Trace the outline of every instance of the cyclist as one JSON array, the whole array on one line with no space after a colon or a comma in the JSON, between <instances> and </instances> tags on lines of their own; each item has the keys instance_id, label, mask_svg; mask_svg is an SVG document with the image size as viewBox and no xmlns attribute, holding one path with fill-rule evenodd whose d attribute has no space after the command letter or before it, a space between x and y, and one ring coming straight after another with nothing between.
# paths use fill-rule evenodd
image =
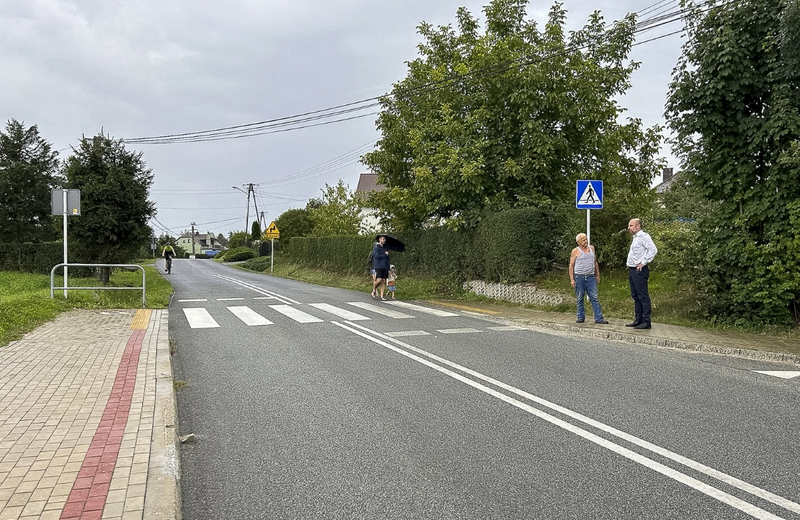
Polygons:
<instances>
[{"instance_id":1,"label":"cyclist","mask_svg":"<svg viewBox=\"0 0 800 520\"><path fill-rule=\"evenodd\" d=\"M166 261L166 268L164 272L171 273L172 259L175 255L175 252L173 248L170 244L166 244L163 250L163 256Z\"/></svg>"}]
</instances>

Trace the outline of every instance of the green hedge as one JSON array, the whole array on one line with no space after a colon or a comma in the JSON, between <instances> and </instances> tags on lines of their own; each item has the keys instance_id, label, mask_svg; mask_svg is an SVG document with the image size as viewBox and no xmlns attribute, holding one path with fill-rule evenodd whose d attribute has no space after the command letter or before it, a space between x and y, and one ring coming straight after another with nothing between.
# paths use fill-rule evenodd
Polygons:
<instances>
[{"instance_id":1,"label":"green hedge","mask_svg":"<svg viewBox=\"0 0 800 520\"><path fill-rule=\"evenodd\" d=\"M477 279L515 283L529 280L535 275L546 271L562 256L565 247L572 247L568 238L567 222L561 211L549 206L538 208L526 208L488 215L475 230L453 230L443 227L417 230L396 235L406 246L406 252L390 252L390 259L400 272L409 275L416 272L458 280ZM368 271L367 260L374 243L375 236L341 236L320 238L296 237L284 244L283 252L292 262L337 272L360 273Z\"/></svg>"},{"instance_id":2,"label":"green hedge","mask_svg":"<svg viewBox=\"0 0 800 520\"><path fill-rule=\"evenodd\" d=\"M49 274L54 266L63 262L63 242L47 242L45 243L0 244L0 271L15 271L42 274Z\"/></svg>"}]
</instances>

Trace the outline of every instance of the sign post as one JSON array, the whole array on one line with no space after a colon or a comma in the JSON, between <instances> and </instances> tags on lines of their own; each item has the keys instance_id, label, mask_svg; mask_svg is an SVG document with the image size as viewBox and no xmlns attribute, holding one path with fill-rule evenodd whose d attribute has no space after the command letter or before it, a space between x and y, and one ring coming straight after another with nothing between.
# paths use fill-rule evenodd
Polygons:
<instances>
[{"instance_id":1,"label":"sign post","mask_svg":"<svg viewBox=\"0 0 800 520\"><path fill-rule=\"evenodd\" d=\"M270 253L271 261L271 266L270 273L273 274L274 264L274 239L280 237L280 233L274 221L272 221L267 228L265 235L266 237L271 239L271 255Z\"/></svg>"},{"instance_id":2,"label":"sign post","mask_svg":"<svg viewBox=\"0 0 800 520\"><path fill-rule=\"evenodd\" d=\"M603 209L603 180L578 180L576 183L576 209L587 209L587 229L586 231L588 244L590 244L590 213L592 209Z\"/></svg>"},{"instance_id":3,"label":"sign post","mask_svg":"<svg viewBox=\"0 0 800 520\"><path fill-rule=\"evenodd\" d=\"M67 215L80 216L80 190L73 190L53 189L51 192L51 215L63 215L63 261L65 265L63 266L64 287L63 296L67 299L68 273L68 269L66 264L68 263Z\"/></svg>"}]
</instances>

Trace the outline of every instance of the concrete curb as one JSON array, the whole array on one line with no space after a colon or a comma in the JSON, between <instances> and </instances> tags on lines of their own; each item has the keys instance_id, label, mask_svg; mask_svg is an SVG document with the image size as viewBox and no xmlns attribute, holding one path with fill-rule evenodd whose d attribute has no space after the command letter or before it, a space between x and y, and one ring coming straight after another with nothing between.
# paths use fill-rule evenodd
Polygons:
<instances>
[{"instance_id":1,"label":"concrete curb","mask_svg":"<svg viewBox=\"0 0 800 520\"><path fill-rule=\"evenodd\" d=\"M155 336L156 348L155 404L153 430L144 507L144 519L181 520L180 472L177 406L173 384L168 327L168 310L155 311L150 325Z\"/></svg>"},{"instance_id":2,"label":"concrete curb","mask_svg":"<svg viewBox=\"0 0 800 520\"><path fill-rule=\"evenodd\" d=\"M503 318L510 321L552 330L561 331L585 337L589 336L601 339L668 348L739 357L764 361L780 362L800 365L800 356L794 354L737 348L719 346L708 344L669 339L660 337L650 337L643 335L636 335L611 331L595 330L585 327L577 327L533 319L511 318Z\"/></svg>"}]
</instances>

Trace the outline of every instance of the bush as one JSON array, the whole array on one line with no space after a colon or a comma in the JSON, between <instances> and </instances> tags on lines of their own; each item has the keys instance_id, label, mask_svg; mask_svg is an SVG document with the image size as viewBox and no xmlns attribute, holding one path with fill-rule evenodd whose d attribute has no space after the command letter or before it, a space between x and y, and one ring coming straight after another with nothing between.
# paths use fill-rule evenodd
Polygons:
<instances>
[{"instance_id":1,"label":"bush","mask_svg":"<svg viewBox=\"0 0 800 520\"><path fill-rule=\"evenodd\" d=\"M263 256L246 260L242 267L249 270L257 272L263 272L269 270L271 267L272 258L268 256Z\"/></svg>"},{"instance_id":2,"label":"bush","mask_svg":"<svg viewBox=\"0 0 800 520\"><path fill-rule=\"evenodd\" d=\"M243 261L251 259L255 257L255 253L251 249L247 248L238 248L233 252L225 255L224 262L236 262Z\"/></svg>"}]
</instances>

